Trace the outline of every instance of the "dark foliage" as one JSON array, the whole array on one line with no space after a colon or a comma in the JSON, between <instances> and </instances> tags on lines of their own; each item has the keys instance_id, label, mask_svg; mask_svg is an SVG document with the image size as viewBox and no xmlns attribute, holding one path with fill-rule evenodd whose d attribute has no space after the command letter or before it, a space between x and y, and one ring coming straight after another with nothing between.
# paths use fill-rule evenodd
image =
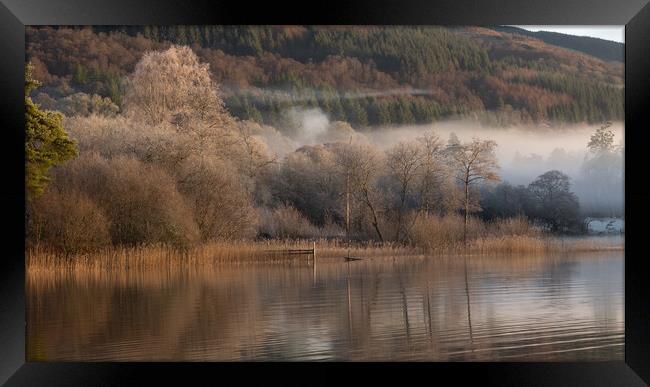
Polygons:
<instances>
[{"instance_id":1,"label":"dark foliage","mask_svg":"<svg viewBox=\"0 0 650 387\"><path fill-rule=\"evenodd\" d=\"M27 58L35 64L34 76L45 84L42 91L57 99L79 92L109 97L118 107L123 102L122 80L147 50L166 48L171 44L190 45L203 61L209 63L213 79L221 85L227 108L237 117L275 125L289 106L319 107L333 119L347 121L356 127L396 124L428 123L454 116L475 117L497 124L544 122L597 122L623 119L622 63L610 63L525 36L481 28L338 26L97 26L91 27L27 28Z\"/></svg>"}]
</instances>

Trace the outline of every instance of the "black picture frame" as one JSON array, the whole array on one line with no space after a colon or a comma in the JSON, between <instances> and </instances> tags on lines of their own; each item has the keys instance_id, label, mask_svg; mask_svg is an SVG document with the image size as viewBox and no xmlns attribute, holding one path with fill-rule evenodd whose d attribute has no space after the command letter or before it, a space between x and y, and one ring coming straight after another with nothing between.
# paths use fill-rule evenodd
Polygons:
<instances>
[{"instance_id":1,"label":"black picture frame","mask_svg":"<svg viewBox=\"0 0 650 387\"><path fill-rule=\"evenodd\" d=\"M0 0L0 112L2 122L1 163L3 174L0 190L2 206L4 253L0 259L0 380L8 385L91 385L134 384L156 381L185 383L199 377L206 377L209 384L221 383L231 376L240 383L263 377L266 382L276 381L285 384L311 384L352 382L355 376L343 376L342 371L356 371L365 384L374 381L408 383L414 374L436 381L451 377L455 384L474 380L482 384L511 385L547 385L634 386L650 384L650 293L644 265L643 243L644 221L649 215L650 190L643 185L650 103L650 11L647 0L546 0L542 1L504 0L449 0L430 2L412 0L339 2L290 4L275 1L258 4L247 2L150 0L135 2L123 0ZM25 362L24 161L24 93L25 25L143 25L147 24L340 24L537 25L625 25L625 129L626 143L625 166L625 194L627 231L625 249L625 362L540 363L386 363L299 364L259 363L49 363Z\"/></svg>"}]
</instances>

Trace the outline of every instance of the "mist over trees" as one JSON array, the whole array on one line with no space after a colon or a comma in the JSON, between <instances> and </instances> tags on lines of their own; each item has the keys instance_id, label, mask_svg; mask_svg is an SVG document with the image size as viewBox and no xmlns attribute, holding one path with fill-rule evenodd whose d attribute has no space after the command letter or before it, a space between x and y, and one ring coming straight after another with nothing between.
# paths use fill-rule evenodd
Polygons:
<instances>
[{"instance_id":1,"label":"mist over trees","mask_svg":"<svg viewBox=\"0 0 650 387\"><path fill-rule=\"evenodd\" d=\"M182 248L211 241L262 238L345 238L386 242L431 244L442 234L459 244L479 235L515 235L532 232L573 233L582 231L578 200L571 189L570 177L554 169L532 180L528 186L512 186L500 180L495 141L478 138L463 143L453 133L446 142L432 129L383 149L343 121L311 122L316 128L275 128L232 116L221 97L218 86L210 76L210 69L189 47L173 46L162 51L147 52L124 79L122 106L117 113L105 99L76 94L56 101L52 106L69 106L65 116L47 113L59 117L78 150L78 157L60 157L44 178L51 180L41 196L33 195L28 209L27 244L68 252L84 251L119 245L166 244ZM593 135L585 168L597 180L596 171L618 151L606 126ZM286 149L282 156L276 149Z\"/></svg>"},{"instance_id":2,"label":"mist over trees","mask_svg":"<svg viewBox=\"0 0 650 387\"><path fill-rule=\"evenodd\" d=\"M570 186L569 177L561 172L556 170L552 170L537 177L528 187L534 199L532 211L535 218L544 223L551 231L556 232L561 231L565 232L575 228L580 223L579 214L579 203L575 194L570 191Z\"/></svg>"},{"instance_id":3,"label":"mist over trees","mask_svg":"<svg viewBox=\"0 0 650 387\"><path fill-rule=\"evenodd\" d=\"M576 190L582 199L587 210L594 216L623 216L624 210L624 144L614 144L614 134L611 129L611 123L608 122L595 131L587 144L588 150L583 161L576 184Z\"/></svg>"}]
</instances>

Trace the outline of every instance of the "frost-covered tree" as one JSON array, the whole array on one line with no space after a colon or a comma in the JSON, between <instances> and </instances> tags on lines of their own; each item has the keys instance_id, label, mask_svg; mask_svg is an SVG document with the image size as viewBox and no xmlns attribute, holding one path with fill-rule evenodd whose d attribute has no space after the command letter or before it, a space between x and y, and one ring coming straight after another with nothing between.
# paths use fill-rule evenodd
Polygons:
<instances>
[{"instance_id":1,"label":"frost-covered tree","mask_svg":"<svg viewBox=\"0 0 650 387\"><path fill-rule=\"evenodd\" d=\"M464 215L464 240L467 241L467 227L470 212L475 211L479 208L477 204L472 202L471 193L471 188L482 181L499 181L500 179L496 172L499 167L495 153L496 142L489 140L481 140L476 138L468 143L462 143L454 141L450 141L447 151L450 157L450 163L456 177L457 182L461 185L464 191L463 209Z\"/></svg>"},{"instance_id":2,"label":"frost-covered tree","mask_svg":"<svg viewBox=\"0 0 650 387\"><path fill-rule=\"evenodd\" d=\"M210 128L220 127L231 123L232 119L225 109L216 84L212 81L208 64L199 62L197 55L188 46L173 46L164 51L154 51L145 53L142 58L136 65L134 72L125 81L124 100L123 105L125 113L131 117L154 125L164 122L172 122L179 126L197 120L207 123Z\"/></svg>"},{"instance_id":3,"label":"frost-covered tree","mask_svg":"<svg viewBox=\"0 0 650 387\"><path fill-rule=\"evenodd\" d=\"M403 232L403 223L407 207L407 200L415 193L418 176L421 171L423 155L422 150L416 143L408 142L401 142L387 152L387 164L393 184L391 184L396 199L392 209L395 215L395 240L399 240Z\"/></svg>"}]
</instances>

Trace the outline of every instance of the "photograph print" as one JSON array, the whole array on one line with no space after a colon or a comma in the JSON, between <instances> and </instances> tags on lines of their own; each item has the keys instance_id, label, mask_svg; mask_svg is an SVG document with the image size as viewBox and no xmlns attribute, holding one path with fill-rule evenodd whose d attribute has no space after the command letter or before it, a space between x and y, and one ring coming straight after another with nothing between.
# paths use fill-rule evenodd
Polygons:
<instances>
[{"instance_id":1,"label":"photograph print","mask_svg":"<svg viewBox=\"0 0 650 387\"><path fill-rule=\"evenodd\" d=\"M161 361L285 361L568 362L624 360L624 26L304 26L146 25L142 26L27 26L25 32L25 247L26 357L28 362Z\"/></svg>"}]
</instances>

